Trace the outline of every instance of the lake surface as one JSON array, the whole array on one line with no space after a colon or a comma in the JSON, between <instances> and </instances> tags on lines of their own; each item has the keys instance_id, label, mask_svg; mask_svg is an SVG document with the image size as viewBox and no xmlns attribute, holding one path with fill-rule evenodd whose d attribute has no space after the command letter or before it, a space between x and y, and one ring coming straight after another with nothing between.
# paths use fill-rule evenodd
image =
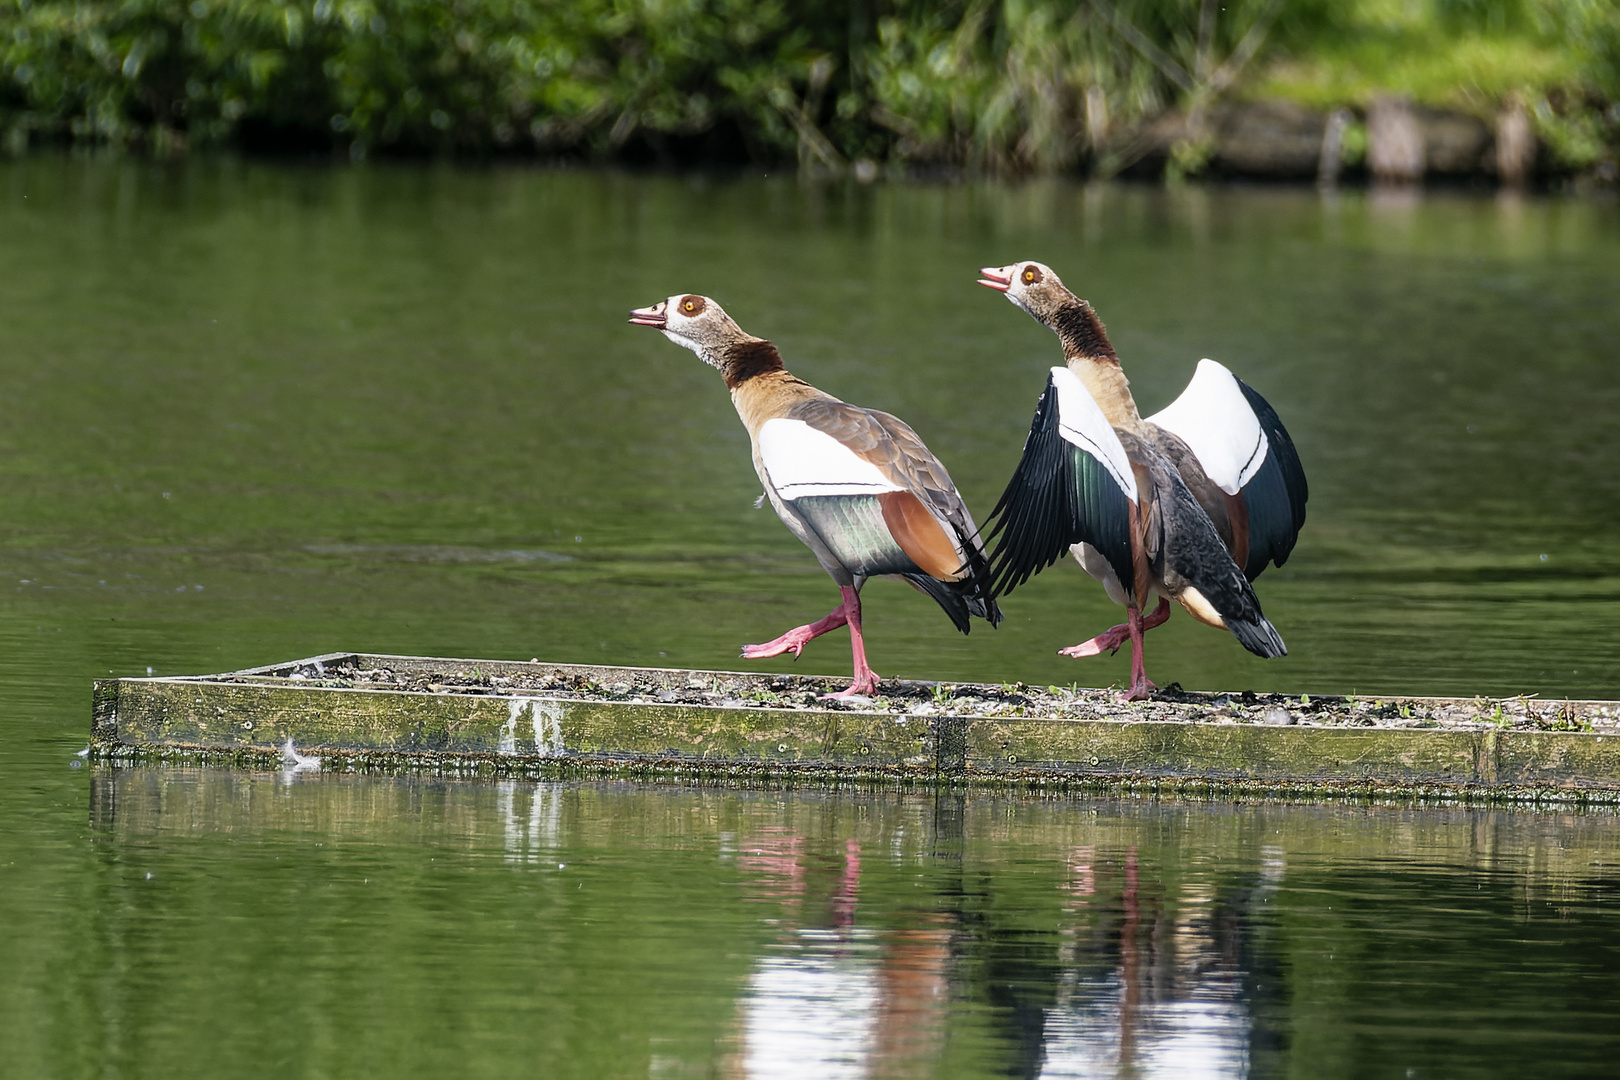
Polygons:
<instances>
[{"instance_id":1,"label":"lake surface","mask_svg":"<svg viewBox=\"0 0 1620 1080\"><path fill-rule=\"evenodd\" d=\"M827 611L838 597L812 558L755 499L746 437L716 374L624 314L680 290L712 294L750 331L777 340L794 372L844 398L900 414L930 443L982 519L1014 466L1057 341L974 279L977 267L1035 257L1052 265L1106 320L1145 412L1173 399L1202 355L1220 359L1271 400L1291 429L1311 481L1310 518L1292 559L1256 585L1291 654L1267 663L1181 615L1150 637L1149 674L1197 689L1616 697L1620 673L1620 209L1611 201L1077 185L811 187L778 177L690 178L419 166L343 168L42 158L0 162L0 1017L0 1071L23 1076L401 1075L768 1076L784 1061L806 1076L1200 1075L1396 1076L1591 1075L1616 1058L1617 903L1613 818L1464 812L558 787L76 769L94 676L212 672L340 650L772 670L735 652ZM1107 686L1128 677L1128 655L1074 662L1054 655L1119 617L1092 581L1062 565L1005 599L1006 624L960 637L928 599L885 580L865 592L869 656L881 675ZM812 644L799 671L848 673L846 636Z\"/></svg>"},{"instance_id":2,"label":"lake surface","mask_svg":"<svg viewBox=\"0 0 1620 1080\"><path fill-rule=\"evenodd\" d=\"M705 790L625 785L490 783L139 769L93 773L71 845L0 900L7 927L28 929L5 948L3 1047L10 1076L189 1076L904 1077L1544 1077L1605 1075L1620 1052L1619 832L1614 817L1378 807L1229 805L884 794Z\"/></svg>"}]
</instances>

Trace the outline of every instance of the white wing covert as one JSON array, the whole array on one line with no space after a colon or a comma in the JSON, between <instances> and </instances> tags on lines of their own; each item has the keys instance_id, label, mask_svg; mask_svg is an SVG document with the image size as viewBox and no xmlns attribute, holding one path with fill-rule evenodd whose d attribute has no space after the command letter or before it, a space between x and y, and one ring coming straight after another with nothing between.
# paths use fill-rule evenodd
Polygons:
<instances>
[{"instance_id":1,"label":"white wing covert","mask_svg":"<svg viewBox=\"0 0 1620 1080\"><path fill-rule=\"evenodd\" d=\"M1211 480L1229 495L1236 495L1261 469L1269 448L1265 434L1236 377L1224 366L1207 358L1199 361L1195 375L1181 395L1168 407L1145 419L1180 437L1188 445Z\"/></svg>"},{"instance_id":2,"label":"white wing covert","mask_svg":"<svg viewBox=\"0 0 1620 1080\"><path fill-rule=\"evenodd\" d=\"M1251 581L1270 563L1281 566L1289 556L1305 519L1308 485L1293 442L1276 413L1265 400L1220 363L1203 358L1184 392L1168 407L1146 419L1185 442L1210 480L1228 495L1241 499L1244 507L1247 555L1242 569Z\"/></svg>"},{"instance_id":3,"label":"white wing covert","mask_svg":"<svg viewBox=\"0 0 1620 1080\"><path fill-rule=\"evenodd\" d=\"M798 419L774 418L763 423L758 438L760 457L772 484L781 498L791 500L808 496L871 495L902 490L874 465L857 454L835 438Z\"/></svg>"}]
</instances>

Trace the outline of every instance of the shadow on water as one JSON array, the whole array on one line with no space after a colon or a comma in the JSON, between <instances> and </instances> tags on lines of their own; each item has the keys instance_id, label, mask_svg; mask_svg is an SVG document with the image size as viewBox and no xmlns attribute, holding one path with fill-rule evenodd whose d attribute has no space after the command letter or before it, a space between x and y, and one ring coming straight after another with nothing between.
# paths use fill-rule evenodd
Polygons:
<instances>
[{"instance_id":1,"label":"shadow on water","mask_svg":"<svg viewBox=\"0 0 1620 1080\"><path fill-rule=\"evenodd\" d=\"M1382 807L1036 800L982 796L748 791L193 772L150 768L92 774L91 819L101 892L85 946L108 977L91 991L90 1016L130 1059L187 1074L185 1056L218 1061L245 1052L214 1036L254 1018L266 1040L252 1052L295 1066L381 1064L410 1076L469 1055L494 1076L525 1062L552 1075L783 1077L1165 1077L1588 1074L1620 1049L1611 1014L1620 1001L1620 958L1611 939L1620 849L1610 816ZM152 1040L153 1027L186 1033L184 1050Z\"/></svg>"}]
</instances>

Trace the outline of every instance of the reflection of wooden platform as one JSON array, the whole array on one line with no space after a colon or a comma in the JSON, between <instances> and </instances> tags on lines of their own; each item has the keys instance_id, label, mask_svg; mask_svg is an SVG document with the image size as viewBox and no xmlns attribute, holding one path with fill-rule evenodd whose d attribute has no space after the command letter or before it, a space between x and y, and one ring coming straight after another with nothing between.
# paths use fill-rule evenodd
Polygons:
<instances>
[{"instance_id":1,"label":"reflection of wooden platform","mask_svg":"<svg viewBox=\"0 0 1620 1080\"><path fill-rule=\"evenodd\" d=\"M838 682L814 677L352 654L331 655L213 676L100 680L95 683L92 753L104 760L167 758L252 768L281 768L281 748L290 737L300 754L320 756L324 771L423 771L475 775L660 775L727 779L991 784L1054 788L1079 785L1166 788L1227 794L1398 795L1472 799L1620 803L1620 703L1399 699L1364 700L1177 693L1150 703L1120 705L1105 691L894 682L887 696L852 706L814 700Z\"/></svg>"}]
</instances>

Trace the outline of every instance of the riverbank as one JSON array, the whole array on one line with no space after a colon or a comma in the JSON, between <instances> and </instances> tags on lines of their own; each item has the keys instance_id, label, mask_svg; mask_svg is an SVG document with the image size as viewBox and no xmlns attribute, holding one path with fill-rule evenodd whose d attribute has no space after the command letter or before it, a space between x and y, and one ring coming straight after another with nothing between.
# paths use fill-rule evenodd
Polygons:
<instances>
[{"instance_id":1,"label":"riverbank","mask_svg":"<svg viewBox=\"0 0 1620 1080\"><path fill-rule=\"evenodd\" d=\"M508 156L666 166L761 164L866 180L918 174L1227 175L1273 178L1368 176L1393 183L1452 176L1509 184L1614 183L1620 169L1620 10L1573 0L1422 0L1393 8L1376 0L1203 3L1163 0L924 3L888 11L862 5L712 3L625 7L599 0L536 8L469 0L451 6L419 0L258 0L181 4L46 1L0 7L0 132L10 153L48 144L107 145L166 157L205 147L359 160L371 155Z\"/></svg>"}]
</instances>

